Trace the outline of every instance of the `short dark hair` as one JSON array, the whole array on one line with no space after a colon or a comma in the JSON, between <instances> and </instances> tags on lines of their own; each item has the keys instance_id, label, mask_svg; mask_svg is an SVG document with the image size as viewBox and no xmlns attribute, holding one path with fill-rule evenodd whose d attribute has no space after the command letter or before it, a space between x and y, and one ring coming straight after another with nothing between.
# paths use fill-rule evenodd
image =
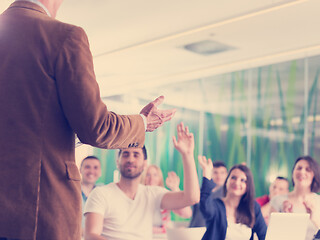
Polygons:
<instances>
[{"instance_id":1,"label":"short dark hair","mask_svg":"<svg viewBox=\"0 0 320 240\"><path fill-rule=\"evenodd\" d=\"M213 163L213 167L216 168L223 167L227 169L227 168L224 162L219 160L218 161L214 161Z\"/></svg>"},{"instance_id":2,"label":"short dark hair","mask_svg":"<svg viewBox=\"0 0 320 240\"><path fill-rule=\"evenodd\" d=\"M314 176L313 180L311 184L311 192L315 192L315 193L319 192L320 188L320 167L318 162L314 160L311 156L301 156L297 158L292 169L292 175L296 165L300 160L304 160L308 162L310 167L314 174ZM295 183L294 185L293 175L292 177L292 183L294 187Z\"/></svg>"},{"instance_id":3,"label":"short dark hair","mask_svg":"<svg viewBox=\"0 0 320 240\"><path fill-rule=\"evenodd\" d=\"M278 176L277 175L276 180L284 180L288 182L289 185L289 181L288 178L280 176Z\"/></svg>"},{"instance_id":4,"label":"short dark hair","mask_svg":"<svg viewBox=\"0 0 320 240\"><path fill-rule=\"evenodd\" d=\"M97 160L101 163L99 158L95 156L91 155L89 156L88 156L82 160L80 167L80 169L83 165L83 162L86 160L92 159Z\"/></svg>"},{"instance_id":5,"label":"short dark hair","mask_svg":"<svg viewBox=\"0 0 320 240\"><path fill-rule=\"evenodd\" d=\"M147 160L147 151L144 145L142 148L141 147L144 156L144 160ZM118 156L119 158L122 152L122 149L119 149Z\"/></svg>"}]
</instances>

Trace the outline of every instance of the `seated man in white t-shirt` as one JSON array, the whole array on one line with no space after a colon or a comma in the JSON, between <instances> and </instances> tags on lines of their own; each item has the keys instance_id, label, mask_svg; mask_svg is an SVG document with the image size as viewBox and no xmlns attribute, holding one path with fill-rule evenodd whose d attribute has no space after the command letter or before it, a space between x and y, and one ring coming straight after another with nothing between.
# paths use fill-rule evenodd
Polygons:
<instances>
[{"instance_id":1,"label":"seated man in white t-shirt","mask_svg":"<svg viewBox=\"0 0 320 240\"><path fill-rule=\"evenodd\" d=\"M148 240L152 239L152 221L154 213L164 209L172 210L181 208L192 205L199 202L200 192L194 157L194 139L193 134L189 132L181 122L177 127L178 140L173 136L173 142L176 149L181 153L184 169L184 190L177 192L170 192L161 187L140 185L141 175L147 165L147 156L145 148L130 148L120 150L117 164L121 174L119 183L111 183L107 185L95 188L90 194L85 206L85 239L88 240L121 240Z\"/></svg>"}]
</instances>

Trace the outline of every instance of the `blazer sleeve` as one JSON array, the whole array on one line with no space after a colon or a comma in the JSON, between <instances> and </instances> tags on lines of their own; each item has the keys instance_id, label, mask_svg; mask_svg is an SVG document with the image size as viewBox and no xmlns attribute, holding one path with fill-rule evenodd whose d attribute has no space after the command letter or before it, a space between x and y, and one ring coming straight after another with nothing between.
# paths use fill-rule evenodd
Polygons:
<instances>
[{"instance_id":1,"label":"blazer sleeve","mask_svg":"<svg viewBox=\"0 0 320 240\"><path fill-rule=\"evenodd\" d=\"M203 177L203 178L200 195L200 209L205 219L208 220L213 218L217 210L216 203L215 205L213 199L211 196L212 189L217 185L211 180L206 179L208 178Z\"/></svg>"},{"instance_id":2,"label":"blazer sleeve","mask_svg":"<svg viewBox=\"0 0 320 240\"><path fill-rule=\"evenodd\" d=\"M93 61L87 37L83 29L79 27L73 26L68 33L59 50L55 66L55 76L60 103L69 124L78 136L81 142L102 148L116 148L143 147L145 136L144 122L140 115L119 115L109 111L100 98L100 92L94 72Z\"/></svg>"},{"instance_id":3,"label":"blazer sleeve","mask_svg":"<svg viewBox=\"0 0 320 240\"><path fill-rule=\"evenodd\" d=\"M255 223L252 230L257 234L259 240L264 240L266 236L267 227L263 217L261 211L260 205L255 201L255 207L254 205L255 211ZM250 239L253 239L253 235L252 238Z\"/></svg>"}]
</instances>

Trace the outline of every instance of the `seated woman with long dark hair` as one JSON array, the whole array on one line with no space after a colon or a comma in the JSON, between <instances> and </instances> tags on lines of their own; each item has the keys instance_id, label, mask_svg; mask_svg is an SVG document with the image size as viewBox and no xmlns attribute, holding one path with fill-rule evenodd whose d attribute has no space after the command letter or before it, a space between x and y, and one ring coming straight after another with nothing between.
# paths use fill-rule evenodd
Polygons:
<instances>
[{"instance_id":1,"label":"seated woman with long dark hair","mask_svg":"<svg viewBox=\"0 0 320 240\"><path fill-rule=\"evenodd\" d=\"M205 240L246 240L253 239L254 233L256 233L259 240L264 240L265 238L267 227L263 218L259 204L255 200L255 195L253 179L250 169L247 166L239 164L232 167L229 172L223 187L224 189L224 197L220 199L214 199L210 198L211 189L214 185L211 179L211 175L212 163L209 161L199 161L200 164L203 170L203 181L201 191L200 208L206 220L207 229L202 239Z\"/></svg>"}]
</instances>

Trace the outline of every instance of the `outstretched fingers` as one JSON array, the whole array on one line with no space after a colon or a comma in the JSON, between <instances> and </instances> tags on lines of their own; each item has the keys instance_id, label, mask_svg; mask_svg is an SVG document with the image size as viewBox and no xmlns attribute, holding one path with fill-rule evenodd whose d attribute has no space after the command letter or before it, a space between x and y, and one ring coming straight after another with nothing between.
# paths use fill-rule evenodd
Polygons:
<instances>
[{"instance_id":1,"label":"outstretched fingers","mask_svg":"<svg viewBox=\"0 0 320 240\"><path fill-rule=\"evenodd\" d=\"M153 105L157 107L158 106L164 101L164 96L160 96L157 98L151 103L155 104Z\"/></svg>"},{"instance_id":2,"label":"outstretched fingers","mask_svg":"<svg viewBox=\"0 0 320 240\"><path fill-rule=\"evenodd\" d=\"M198 160L200 164L201 165L206 163L206 157L201 155L198 155Z\"/></svg>"},{"instance_id":3,"label":"outstretched fingers","mask_svg":"<svg viewBox=\"0 0 320 240\"><path fill-rule=\"evenodd\" d=\"M181 123L177 125L177 134L179 140L182 136L183 134L183 124L181 121Z\"/></svg>"},{"instance_id":4,"label":"outstretched fingers","mask_svg":"<svg viewBox=\"0 0 320 240\"><path fill-rule=\"evenodd\" d=\"M184 138L184 126L183 122L182 122L178 124L177 127L177 139L174 135L173 138L173 142L175 147L177 146L179 141L183 138Z\"/></svg>"},{"instance_id":5,"label":"outstretched fingers","mask_svg":"<svg viewBox=\"0 0 320 240\"><path fill-rule=\"evenodd\" d=\"M166 110L158 110L159 112L159 116L163 122L165 122L171 120L175 114L176 110L177 109L170 109Z\"/></svg>"},{"instance_id":6,"label":"outstretched fingers","mask_svg":"<svg viewBox=\"0 0 320 240\"><path fill-rule=\"evenodd\" d=\"M187 136L188 135L191 133L189 133L189 129L187 125L185 128L185 132Z\"/></svg>"}]
</instances>

